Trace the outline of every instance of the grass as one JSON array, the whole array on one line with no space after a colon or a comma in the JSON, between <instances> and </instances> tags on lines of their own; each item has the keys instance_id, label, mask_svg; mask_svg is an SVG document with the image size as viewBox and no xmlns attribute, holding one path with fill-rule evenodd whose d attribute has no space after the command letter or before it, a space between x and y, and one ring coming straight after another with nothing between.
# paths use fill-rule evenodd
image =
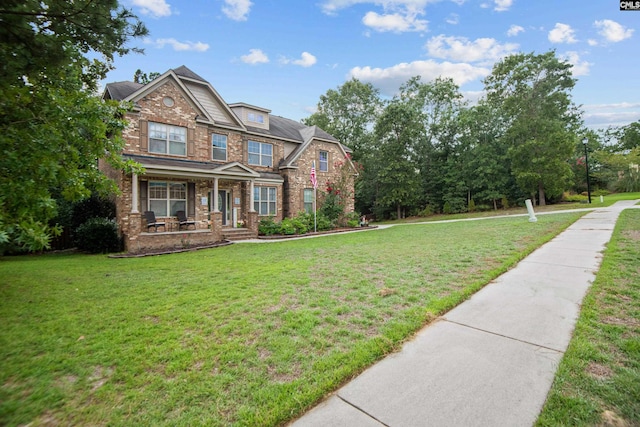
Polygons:
<instances>
[{"instance_id":1,"label":"grass","mask_svg":"<svg viewBox=\"0 0 640 427\"><path fill-rule=\"evenodd\" d=\"M397 226L388 229L264 244L238 244L214 249L155 257L120 259L82 255L55 255L0 258L0 425L150 425L157 426L280 425L304 412L333 390L394 349L428 321L456 305L577 219L580 212L541 216L535 224L521 217L468 222Z\"/></svg>"},{"instance_id":2,"label":"grass","mask_svg":"<svg viewBox=\"0 0 640 427\"><path fill-rule=\"evenodd\" d=\"M488 217L516 215L523 215L527 214L526 207L522 206L508 208L507 210L503 209L479 212L452 214L435 214L428 217L411 217L399 220L386 220L375 223L377 224L391 224L404 223L427 222L456 219L484 218ZM635 200L640 199L640 191L633 193L617 193L604 196L601 204L599 196L592 196L592 203L588 205L586 196L584 203L576 202L566 202L534 207L535 213L557 212L559 211L577 209L593 209L611 206L618 201L625 200Z\"/></svg>"},{"instance_id":3,"label":"grass","mask_svg":"<svg viewBox=\"0 0 640 427\"><path fill-rule=\"evenodd\" d=\"M537 426L558 426L562 425L581 426L605 425L612 426L640 426L640 209L622 211L611 241L606 250L604 259L595 281L585 299L572 341L564 356L545 406L537 422Z\"/></svg>"}]
</instances>

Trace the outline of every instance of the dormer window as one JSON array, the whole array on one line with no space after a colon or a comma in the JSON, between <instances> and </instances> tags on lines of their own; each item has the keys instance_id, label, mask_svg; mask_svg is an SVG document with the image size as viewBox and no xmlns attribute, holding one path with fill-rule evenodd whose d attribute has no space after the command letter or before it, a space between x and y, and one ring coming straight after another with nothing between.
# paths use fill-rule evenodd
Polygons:
<instances>
[{"instance_id":1,"label":"dormer window","mask_svg":"<svg viewBox=\"0 0 640 427\"><path fill-rule=\"evenodd\" d=\"M257 113L253 112L248 112L247 115L247 120L250 122L264 124L264 115L262 114Z\"/></svg>"}]
</instances>

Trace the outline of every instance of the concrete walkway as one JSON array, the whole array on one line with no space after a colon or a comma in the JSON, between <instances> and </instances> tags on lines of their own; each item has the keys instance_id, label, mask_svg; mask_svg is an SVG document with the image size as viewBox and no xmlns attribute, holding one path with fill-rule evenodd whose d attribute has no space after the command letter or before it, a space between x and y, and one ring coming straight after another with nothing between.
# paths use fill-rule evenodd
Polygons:
<instances>
[{"instance_id":1,"label":"concrete walkway","mask_svg":"<svg viewBox=\"0 0 640 427\"><path fill-rule=\"evenodd\" d=\"M363 426L530 426L535 422L544 403L559 363L569 344L584 295L591 284L600 265L603 251L610 238L621 209L634 205L638 201L624 201L607 208L598 209L584 216L555 238L538 249L512 269L495 280L465 302L422 330L397 353L391 355L374 365L291 425L296 427Z\"/></svg>"}]
</instances>

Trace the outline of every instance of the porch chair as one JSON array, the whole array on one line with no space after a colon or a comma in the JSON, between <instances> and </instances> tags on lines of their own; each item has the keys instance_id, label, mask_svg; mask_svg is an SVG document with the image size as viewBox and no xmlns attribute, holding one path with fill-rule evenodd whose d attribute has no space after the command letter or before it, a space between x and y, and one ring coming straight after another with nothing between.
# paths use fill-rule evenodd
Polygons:
<instances>
[{"instance_id":1,"label":"porch chair","mask_svg":"<svg viewBox=\"0 0 640 427\"><path fill-rule=\"evenodd\" d=\"M157 232L158 227L163 227L166 232L166 226L165 222L159 222L156 220L155 213L152 211L145 211L144 214L147 224L147 230L148 232L151 227L155 227L155 232Z\"/></svg>"},{"instance_id":2,"label":"porch chair","mask_svg":"<svg viewBox=\"0 0 640 427\"><path fill-rule=\"evenodd\" d=\"M179 231L183 225L184 226L188 229L189 225L193 225L195 231L196 227L196 221L190 220L189 221L184 211L181 210L176 212L179 224Z\"/></svg>"}]
</instances>

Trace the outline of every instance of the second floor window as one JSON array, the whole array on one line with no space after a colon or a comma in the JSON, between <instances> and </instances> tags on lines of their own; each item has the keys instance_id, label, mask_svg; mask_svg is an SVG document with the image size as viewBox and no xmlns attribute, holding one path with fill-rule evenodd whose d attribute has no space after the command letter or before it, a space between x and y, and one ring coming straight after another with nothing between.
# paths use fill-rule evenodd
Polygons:
<instances>
[{"instance_id":1,"label":"second floor window","mask_svg":"<svg viewBox=\"0 0 640 427\"><path fill-rule=\"evenodd\" d=\"M214 160L227 161L227 135L213 134L212 137L212 159Z\"/></svg>"},{"instance_id":2,"label":"second floor window","mask_svg":"<svg viewBox=\"0 0 640 427\"><path fill-rule=\"evenodd\" d=\"M186 128L150 122L149 125L149 151L154 153L186 156L186 139L187 132Z\"/></svg>"},{"instance_id":3,"label":"second floor window","mask_svg":"<svg viewBox=\"0 0 640 427\"><path fill-rule=\"evenodd\" d=\"M265 166L269 167L273 165L273 149L271 144L252 141L248 141L248 163L251 165Z\"/></svg>"},{"instance_id":4,"label":"second floor window","mask_svg":"<svg viewBox=\"0 0 640 427\"><path fill-rule=\"evenodd\" d=\"M319 171L322 172L328 172L328 163L329 165L328 159L329 157L328 152L324 151L320 151L319 154Z\"/></svg>"}]
</instances>

